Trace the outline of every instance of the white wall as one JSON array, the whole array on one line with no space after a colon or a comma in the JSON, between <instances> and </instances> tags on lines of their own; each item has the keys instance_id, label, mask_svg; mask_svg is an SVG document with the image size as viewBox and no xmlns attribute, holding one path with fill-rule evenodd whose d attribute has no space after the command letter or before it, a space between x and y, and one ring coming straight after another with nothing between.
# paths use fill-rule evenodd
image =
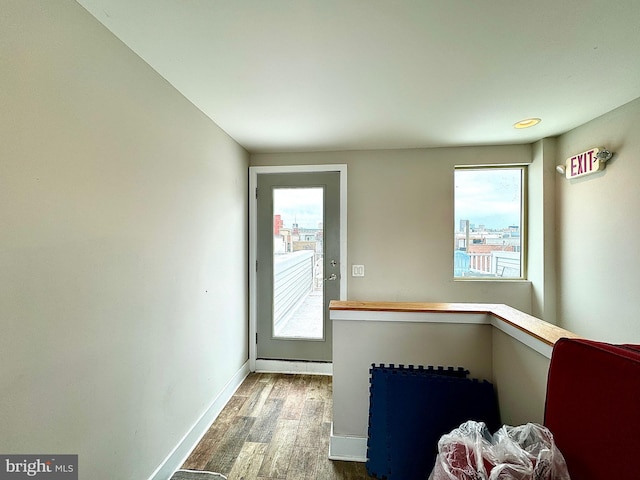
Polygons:
<instances>
[{"instance_id":1,"label":"white wall","mask_svg":"<svg viewBox=\"0 0 640 480\"><path fill-rule=\"evenodd\" d=\"M556 138L546 138L533 144L533 160L527 171L528 176L527 203L527 276L532 286L532 307L531 314L550 323L556 323L556 279L555 256L555 218L556 144Z\"/></svg>"},{"instance_id":2,"label":"white wall","mask_svg":"<svg viewBox=\"0 0 640 480\"><path fill-rule=\"evenodd\" d=\"M79 453L81 479L147 479L247 360L247 153L73 1L4 0L0 17L0 132L0 326L0 451L4 453Z\"/></svg>"},{"instance_id":3,"label":"white wall","mask_svg":"<svg viewBox=\"0 0 640 480\"><path fill-rule=\"evenodd\" d=\"M465 315L448 314L447 320L452 323L438 323L390 321L353 321L333 320L334 337L333 426L335 435L366 437L369 411L369 371L372 363L456 367L461 366L471 370L470 378L492 380L491 352L491 326L482 324L455 324L460 317L465 321ZM367 319L367 312L363 312L362 316Z\"/></svg>"},{"instance_id":4,"label":"white wall","mask_svg":"<svg viewBox=\"0 0 640 480\"><path fill-rule=\"evenodd\" d=\"M558 174L556 178L557 261L558 287L558 318L560 326L583 336L610 342L640 343L640 305L637 297L640 290L640 257L637 246L640 230L638 215L640 211L640 137L638 127L640 123L640 98L561 136L558 140L557 163L563 163L566 158L597 146L603 146L615 152L614 158L609 161L605 170L594 175L568 181Z\"/></svg>"},{"instance_id":5,"label":"white wall","mask_svg":"<svg viewBox=\"0 0 640 480\"><path fill-rule=\"evenodd\" d=\"M528 144L516 146L370 151L356 151L291 154L252 154L250 163L255 166L305 164L348 164L348 263L365 265L365 278L348 277L348 298L354 300L448 302L479 302L504 303L529 313L531 309L531 290L529 282L499 281L453 281L453 178L455 165L531 163L531 148Z\"/></svg>"},{"instance_id":6,"label":"white wall","mask_svg":"<svg viewBox=\"0 0 640 480\"><path fill-rule=\"evenodd\" d=\"M543 424L546 395L546 385L550 359L505 333L493 327L492 332L492 364L493 382L499 403L501 420L504 424L513 425L520 425L530 422Z\"/></svg>"}]
</instances>

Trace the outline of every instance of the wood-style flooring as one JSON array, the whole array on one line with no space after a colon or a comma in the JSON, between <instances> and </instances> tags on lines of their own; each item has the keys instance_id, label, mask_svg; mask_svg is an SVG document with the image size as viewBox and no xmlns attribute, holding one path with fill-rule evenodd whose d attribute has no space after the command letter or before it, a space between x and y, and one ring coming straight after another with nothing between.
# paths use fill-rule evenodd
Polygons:
<instances>
[{"instance_id":1,"label":"wood-style flooring","mask_svg":"<svg viewBox=\"0 0 640 480\"><path fill-rule=\"evenodd\" d=\"M332 417L332 377L319 375L251 373L244 381L183 465L183 469L212 471L224 474L231 480L331 480L335 479L356 480L373 478L367 475L364 463L333 461L328 459L329 436Z\"/></svg>"}]
</instances>

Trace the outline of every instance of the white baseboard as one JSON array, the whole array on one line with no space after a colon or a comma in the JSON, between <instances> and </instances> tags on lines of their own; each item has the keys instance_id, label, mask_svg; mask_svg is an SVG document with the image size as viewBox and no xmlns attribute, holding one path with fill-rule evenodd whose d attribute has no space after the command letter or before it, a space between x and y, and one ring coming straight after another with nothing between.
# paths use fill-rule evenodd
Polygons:
<instances>
[{"instance_id":1,"label":"white baseboard","mask_svg":"<svg viewBox=\"0 0 640 480\"><path fill-rule=\"evenodd\" d=\"M250 372L248 360L226 385L220 393L213 401L204 413L189 430L172 451L159 466L154 473L150 476L148 480L168 480L173 474L184 462L197 444L207 431L238 388Z\"/></svg>"},{"instance_id":2,"label":"white baseboard","mask_svg":"<svg viewBox=\"0 0 640 480\"><path fill-rule=\"evenodd\" d=\"M309 374L324 375L332 375L333 370L332 363L316 362L289 361L285 360L277 360L257 359L255 362L255 372L285 373Z\"/></svg>"},{"instance_id":3,"label":"white baseboard","mask_svg":"<svg viewBox=\"0 0 640 480\"><path fill-rule=\"evenodd\" d=\"M343 436L335 435L333 431L333 424L332 422L329 447L329 459L334 460L361 462L366 462L367 458L367 438L350 436Z\"/></svg>"}]
</instances>

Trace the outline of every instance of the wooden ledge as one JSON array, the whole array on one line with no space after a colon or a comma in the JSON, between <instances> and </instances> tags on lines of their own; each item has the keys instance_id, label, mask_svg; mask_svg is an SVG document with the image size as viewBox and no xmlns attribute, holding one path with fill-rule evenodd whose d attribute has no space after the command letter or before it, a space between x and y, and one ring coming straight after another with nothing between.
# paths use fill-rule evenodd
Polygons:
<instances>
[{"instance_id":1,"label":"wooden ledge","mask_svg":"<svg viewBox=\"0 0 640 480\"><path fill-rule=\"evenodd\" d=\"M563 337L570 338L580 338L576 334L549 323L504 304L470 303L434 303L412 302L383 302L361 301L341 301L331 300L329 310L344 311L360 311L432 313L465 313L486 314L498 321L504 322L550 346L554 345L556 341Z\"/></svg>"}]
</instances>

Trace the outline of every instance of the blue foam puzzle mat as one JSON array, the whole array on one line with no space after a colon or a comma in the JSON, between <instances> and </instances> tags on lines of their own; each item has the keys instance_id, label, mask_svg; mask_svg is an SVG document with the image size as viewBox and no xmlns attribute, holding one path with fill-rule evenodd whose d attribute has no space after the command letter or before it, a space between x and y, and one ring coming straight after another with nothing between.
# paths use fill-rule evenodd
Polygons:
<instances>
[{"instance_id":1,"label":"blue foam puzzle mat","mask_svg":"<svg viewBox=\"0 0 640 480\"><path fill-rule=\"evenodd\" d=\"M381 365L377 368L374 364L370 372L370 392L369 431L366 467L368 474L380 479L399 480L425 479L432 468L439 438L467 420L484 421L489 429L496 430L500 425L497 400L491 383L466 378L469 372L462 368L455 369L411 368Z\"/></svg>"},{"instance_id":2,"label":"blue foam puzzle mat","mask_svg":"<svg viewBox=\"0 0 640 480\"><path fill-rule=\"evenodd\" d=\"M367 448L367 460L366 467L369 474L381 478L387 478L389 461L388 456L387 407L388 403L387 396L388 377L395 372L413 372L413 374L422 376L426 375L443 376L462 378L466 378L470 371L462 367L455 367L431 366L398 365L392 364L386 366L382 364L378 365L372 364L370 371L370 398L369 421Z\"/></svg>"}]
</instances>

